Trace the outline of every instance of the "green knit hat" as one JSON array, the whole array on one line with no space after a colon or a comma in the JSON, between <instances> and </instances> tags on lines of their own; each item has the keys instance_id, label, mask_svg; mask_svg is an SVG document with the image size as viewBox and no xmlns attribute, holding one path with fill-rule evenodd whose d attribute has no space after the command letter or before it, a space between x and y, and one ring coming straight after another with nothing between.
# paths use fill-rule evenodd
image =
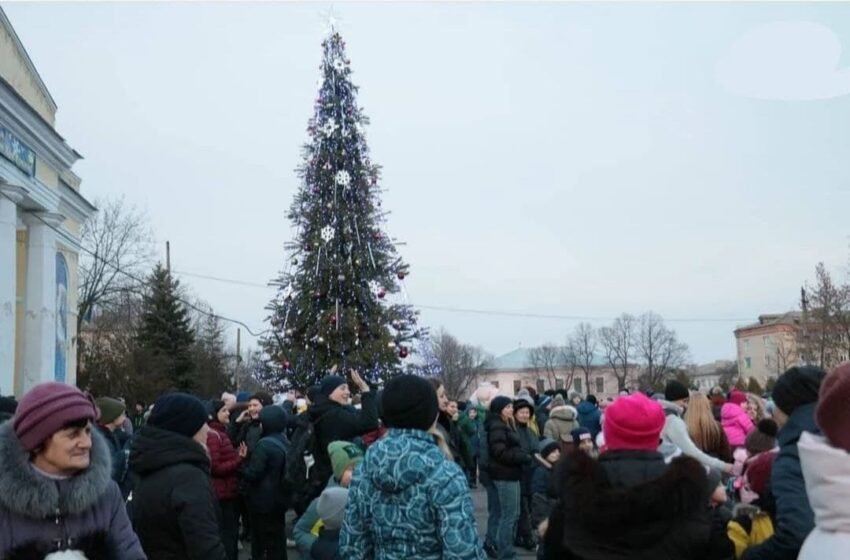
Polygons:
<instances>
[{"instance_id":1,"label":"green knit hat","mask_svg":"<svg viewBox=\"0 0 850 560\"><path fill-rule=\"evenodd\" d=\"M335 480L340 481L341 477L345 470L362 462L364 455L361 449L356 445L350 442L344 441L336 441L328 444L328 452Z\"/></svg>"},{"instance_id":2,"label":"green knit hat","mask_svg":"<svg viewBox=\"0 0 850 560\"><path fill-rule=\"evenodd\" d=\"M95 403L100 411L100 416L98 420L101 425L106 425L111 423L123 414L125 413L125 405L119 400L107 397L103 397L96 399Z\"/></svg>"}]
</instances>

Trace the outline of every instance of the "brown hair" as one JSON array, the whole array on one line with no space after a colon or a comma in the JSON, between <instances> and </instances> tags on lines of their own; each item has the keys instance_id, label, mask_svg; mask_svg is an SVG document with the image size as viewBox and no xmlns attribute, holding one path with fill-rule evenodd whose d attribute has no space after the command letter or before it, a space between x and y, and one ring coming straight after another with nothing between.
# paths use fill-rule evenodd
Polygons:
<instances>
[{"instance_id":1,"label":"brown hair","mask_svg":"<svg viewBox=\"0 0 850 560\"><path fill-rule=\"evenodd\" d=\"M689 435L697 447L703 451L710 454L724 447L725 434L721 426L714 418L711 403L707 397L698 392L692 392L690 397L689 404L685 417Z\"/></svg>"}]
</instances>

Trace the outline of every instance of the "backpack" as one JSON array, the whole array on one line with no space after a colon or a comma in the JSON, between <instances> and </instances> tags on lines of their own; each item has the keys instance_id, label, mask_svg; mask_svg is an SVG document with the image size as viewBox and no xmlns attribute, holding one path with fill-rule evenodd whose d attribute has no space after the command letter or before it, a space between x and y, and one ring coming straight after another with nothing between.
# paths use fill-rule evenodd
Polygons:
<instances>
[{"instance_id":1,"label":"backpack","mask_svg":"<svg viewBox=\"0 0 850 560\"><path fill-rule=\"evenodd\" d=\"M283 442L273 438L267 438L271 443L284 451L284 462L280 470L278 483L281 491L281 498L284 504L289 505L295 492L295 488L287 478L287 470L290 463L295 462L290 460L291 445L289 449Z\"/></svg>"},{"instance_id":2,"label":"backpack","mask_svg":"<svg viewBox=\"0 0 850 560\"><path fill-rule=\"evenodd\" d=\"M318 446L318 440L315 428L315 424L302 415L298 417L298 422L291 439L287 462L283 476L287 488L291 490L292 503L297 512L300 506L307 506L314 497L319 484L323 487L326 481L320 481L310 480L307 459L315 456ZM321 422L320 417L316 423Z\"/></svg>"}]
</instances>

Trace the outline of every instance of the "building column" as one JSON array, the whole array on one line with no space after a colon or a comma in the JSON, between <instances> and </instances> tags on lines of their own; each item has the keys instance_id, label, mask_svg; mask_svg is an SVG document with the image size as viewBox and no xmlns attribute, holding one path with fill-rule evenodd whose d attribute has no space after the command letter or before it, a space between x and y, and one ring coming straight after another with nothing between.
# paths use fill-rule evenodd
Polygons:
<instances>
[{"instance_id":1,"label":"building column","mask_svg":"<svg viewBox=\"0 0 850 560\"><path fill-rule=\"evenodd\" d=\"M51 213L33 213L24 215L24 220L28 227L27 244L27 264L26 279L23 375L21 393L25 393L38 383L54 380L56 345L56 233L53 228L58 226L64 218L60 215Z\"/></svg>"},{"instance_id":2,"label":"building column","mask_svg":"<svg viewBox=\"0 0 850 560\"><path fill-rule=\"evenodd\" d=\"M17 240L16 236L17 226L17 205L23 198L26 191L23 188L9 185L0 181L0 395L8 396L14 394L16 322Z\"/></svg>"}]
</instances>

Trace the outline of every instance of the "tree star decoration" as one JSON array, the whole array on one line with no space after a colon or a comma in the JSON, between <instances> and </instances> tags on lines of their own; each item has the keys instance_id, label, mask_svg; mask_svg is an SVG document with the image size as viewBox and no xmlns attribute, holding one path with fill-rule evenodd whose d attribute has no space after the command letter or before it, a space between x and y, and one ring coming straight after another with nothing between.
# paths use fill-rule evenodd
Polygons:
<instances>
[{"instance_id":1,"label":"tree star decoration","mask_svg":"<svg viewBox=\"0 0 850 560\"><path fill-rule=\"evenodd\" d=\"M350 177L349 173L345 170L341 170L337 172L335 177L336 183L346 189L350 184Z\"/></svg>"},{"instance_id":2,"label":"tree star decoration","mask_svg":"<svg viewBox=\"0 0 850 560\"><path fill-rule=\"evenodd\" d=\"M333 228L329 225L322 228L321 232L321 236L325 243L329 242L333 239L335 234Z\"/></svg>"}]
</instances>

